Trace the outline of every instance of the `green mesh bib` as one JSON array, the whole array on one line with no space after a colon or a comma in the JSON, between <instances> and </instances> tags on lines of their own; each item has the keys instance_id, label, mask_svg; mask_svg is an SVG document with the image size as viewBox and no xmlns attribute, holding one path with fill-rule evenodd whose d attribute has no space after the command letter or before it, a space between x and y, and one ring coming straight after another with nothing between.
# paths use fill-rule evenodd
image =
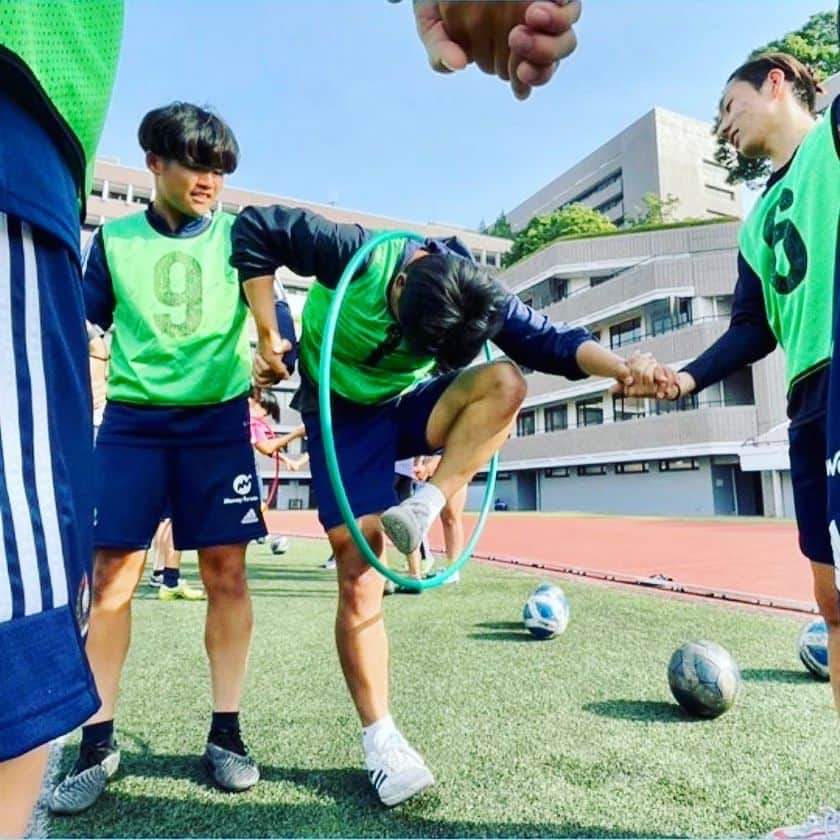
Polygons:
<instances>
[{"instance_id":1,"label":"green mesh bib","mask_svg":"<svg viewBox=\"0 0 840 840\"><path fill-rule=\"evenodd\" d=\"M208 229L194 237L167 237L152 229L144 212L105 224L102 230L104 251L112 279L115 300L114 329L107 397L111 400L144 404L182 406L215 404L245 394L250 386L250 350L246 329L247 307L243 301L236 271L230 267L232 214L216 213Z\"/></svg>"},{"instance_id":2,"label":"green mesh bib","mask_svg":"<svg viewBox=\"0 0 840 840\"><path fill-rule=\"evenodd\" d=\"M363 404L376 404L406 391L430 374L434 366L433 358L412 353L401 339L399 327L389 309L387 298L388 286L400 262L407 240L392 240L377 248L371 256L367 269L350 284L344 299L334 339L331 381L333 391L346 399ZM300 344L301 361L310 379L317 383L321 348L328 311L334 291L316 282L309 291L303 311L303 332Z\"/></svg>"},{"instance_id":3,"label":"green mesh bib","mask_svg":"<svg viewBox=\"0 0 840 840\"><path fill-rule=\"evenodd\" d=\"M743 257L761 280L769 325L786 355L786 378L789 389L799 379L830 359L832 343L832 310L838 242L838 219L840 215L840 158L834 138L831 117L826 117L817 124L804 139L784 176L771 186L755 206L741 229L739 246Z\"/></svg>"},{"instance_id":4,"label":"green mesh bib","mask_svg":"<svg viewBox=\"0 0 840 840\"><path fill-rule=\"evenodd\" d=\"M123 0L0 0L0 68L4 68L15 88L27 86L26 99L39 115L51 120L64 152L73 170L81 199L90 192L96 147L104 122L116 72L123 24Z\"/></svg>"}]
</instances>

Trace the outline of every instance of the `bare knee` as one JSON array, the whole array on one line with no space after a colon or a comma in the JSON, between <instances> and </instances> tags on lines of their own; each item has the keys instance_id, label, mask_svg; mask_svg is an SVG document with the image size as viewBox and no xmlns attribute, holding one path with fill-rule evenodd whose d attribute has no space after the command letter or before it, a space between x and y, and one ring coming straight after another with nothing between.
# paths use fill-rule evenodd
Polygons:
<instances>
[{"instance_id":1,"label":"bare knee","mask_svg":"<svg viewBox=\"0 0 840 840\"><path fill-rule=\"evenodd\" d=\"M509 361L500 361L486 367L486 379L485 385L489 392L511 413L518 411L527 394L527 383L518 366Z\"/></svg>"},{"instance_id":2,"label":"bare knee","mask_svg":"<svg viewBox=\"0 0 840 840\"><path fill-rule=\"evenodd\" d=\"M95 609L116 610L125 607L130 601L136 587L139 572L138 563L142 565L142 556L138 561L138 554L134 552L127 553L123 550L105 550L97 551L94 562L92 589L92 604Z\"/></svg>"},{"instance_id":3,"label":"bare knee","mask_svg":"<svg viewBox=\"0 0 840 840\"><path fill-rule=\"evenodd\" d=\"M233 545L231 546L220 546L204 549L199 552L201 576L209 599L222 598L234 600L246 598L248 594L247 578L244 560L244 546Z\"/></svg>"},{"instance_id":4,"label":"bare knee","mask_svg":"<svg viewBox=\"0 0 840 840\"><path fill-rule=\"evenodd\" d=\"M819 610L830 630L840 630L840 595L835 584L833 567L827 567L826 572L815 576L814 589L815 598Z\"/></svg>"},{"instance_id":5,"label":"bare knee","mask_svg":"<svg viewBox=\"0 0 840 840\"><path fill-rule=\"evenodd\" d=\"M351 612L360 617L366 617L380 610L384 583L382 577L367 561L362 555L346 528L339 528L330 533L331 546L336 559L339 602L339 609ZM362 531L375 555L381 558L384 545L383 535L377 517L365 517L362 521Z\"/></svg>"}]
</instances>

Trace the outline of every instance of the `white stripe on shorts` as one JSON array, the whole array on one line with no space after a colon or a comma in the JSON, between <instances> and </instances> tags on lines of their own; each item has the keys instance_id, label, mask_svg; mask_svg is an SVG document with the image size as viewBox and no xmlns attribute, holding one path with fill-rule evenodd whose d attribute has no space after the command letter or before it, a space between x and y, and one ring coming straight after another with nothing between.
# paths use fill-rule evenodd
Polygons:
<instances>
[{"instance_id":1,"label":"white stripe on shorts","mask_svg":"<svg viewBox=\"0 0 840 840\"><path fill-rule=\"evenodd\" d=\"M0 213L0 395L0 437L4 466L4 477L10 505L24 594L24 615L40 613L44 607L33 526L24 484L23 457L19 411L16 358L12 325L12 305L11 248L6 214ZM53 484L51 450L48 429L37 267L30 226L22 225L25 291L25 346L17 350L25 352L31 383L32 405L26 408L33 414L34 440L30 442L34 453L36 486L47 551L55 607L67 603L67 585ZM0 621L11 618L12 605L7 562L0 562ZM4 554L4 543L0 543L0 557Z\"/></svg>"},{"instance_id":2,"label":"white stripe on shorts","mask_svg":"<svg viewBox=\"0 0 840 840\"><path fill-rule=\"evenodd\" d=\"M3 331L3 340L5 340L7 325L11 325L10 276L10 259L6 215L0 211L0 327ZM7 563L5 556L5 536L2 517L0 517L0 622L10 620L12 616L12 596ZM0 389L4 392L8 391L13 380L13 373L8 373L8 366L2 363L6 361L6 352L0 352ZM6 421L3 409L6 400L1 400L0 405L0 437Z\"/></svg>"},{"instance_id":3,"label":"white stripe on shorts","mask_svg":"<svg viewBox=\"0 0 840 840\"><path fill-rule=\"evenodd\" d=\"M29 364L32 399L34 442L34 462L36 486L47 555L54 609L63 606L68 603L68 587L55 491L55 478L53 474L51 445L48 420L47 387L43 354L40 313L40 296L35 248L30 226L24 222L22 226L25 273L26 277L26 351Z\"/></svg>"}]
</instances>

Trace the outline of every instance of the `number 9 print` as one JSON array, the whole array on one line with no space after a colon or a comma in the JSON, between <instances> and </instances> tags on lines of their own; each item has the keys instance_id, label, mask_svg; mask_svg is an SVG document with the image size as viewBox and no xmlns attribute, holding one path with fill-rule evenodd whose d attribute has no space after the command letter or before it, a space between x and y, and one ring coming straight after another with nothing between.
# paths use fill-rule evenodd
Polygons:
<instances>
[{"instance_id":1,"label":"number 9 print","mask_svg":"<svg viewBox=\"0 0 840 840\"><path fill-rule=\"evenodd\" d=\"M195 258L182 252L173 251L162 257L154 267L154 293L157 300L164 306L172 308L183 308L182 318L177 318L175 313L155 313L154 320L157 327L167 335L174 338L181 338L189 336L196 332L202 320L202 299L203 287L201 266Z\"/></svg>"}]
</instances>

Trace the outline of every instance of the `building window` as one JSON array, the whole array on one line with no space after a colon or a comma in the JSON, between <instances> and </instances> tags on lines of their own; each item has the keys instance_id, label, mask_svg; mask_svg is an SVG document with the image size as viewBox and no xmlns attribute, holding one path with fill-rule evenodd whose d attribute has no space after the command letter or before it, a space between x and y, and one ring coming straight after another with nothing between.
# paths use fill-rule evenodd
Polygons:
<instances>
[{"instance_id":1,"label":"building window","mask_svg":"<svg viewBox=\"0 0 840 840\"><path fill-rule=\"evenodd\" d=\"M587 399L575 402L576 410L577 426L581 427L586 426L603 424L603 406L601 396Z\"/></svg>"},{"instance_id":2,"label":"building window","mask_svg":"<svg viewBox=\"0 0 840 840\"><path fill-rule=\"evenodd\" d=\"M487 264L494 267L498 267L499 265L498 254L494 252L487 252Z\"/></svg>"},{"instance_id":3,"label":"building window","mask_svg":"<svg viewBox=\"0 0 840 840\"><path fill-rule=\"evenodd\" d=\"M622 206L621 212L623 216L623 195L619 195L595 207L595 210L604 214L616 207Z\"/></svg>"},{"instance_id":4,"label":"building window","mask_svg":"<svg viewBox=\"0 0 840 840\"><path fill-rule=\"evenodd\" d=\"M520 437L535 435L535 412L532 410L519 413L517 420L517 436Z\"/></svg>"},{"instance_id":5,"label":"building window","mask_svg":"<svg viewBox=\"0 0 840 840\"><path fill-rule=\"evenodd\" d=\"M108 190L108 198L114 200L128 201L128 184L121 184L109 183Z\"/></svg>"},{"instance_id":6,"label":"building window","mask_svg":"<svg viewBox=\"0 0 840 840\"><path fill-rule=\"evenodd\" d=\"M569 279L564 277L556 276L549 277L550 294L551 302L556 302L565 299L569 293Z\"/></svg>"},{"instance_id":7,"label":"building window","mask_svg":"<svg viewBox=\"0 0 840 840\"><path fill-rule=\"evenodd\" d=\"M618 271L603 275L596 276L590 277L590 287L594 288L612 279L622 272Z\"/></svg>"},{"instance_id":8,"label":"building window","mask_svg":"<svg viewBox=\"0 0 840 840\"><path fill-rule=\"evenodd\" d=\"M570 476L570 472L569 467L553 467L544 469L544 474L546 478L564 478Z\"/></svg>"},{"instance_id":9,"label":"building window","mask_svg":"<svg viewBox=\"0 0 840 840\"><path fill-rule=\"evenodd\" d=\"M611 349L617 348L632 343L640 341L642 336L641 323L641 317L636 317L610 327L610 345Z\"/></svg>"},{"instance_id":10,"label":"building window","mask_svg":"<svg viewBox=\"0 0 840 840\"><path fill-rule=\"evenodd\" d=\"M566 403L556 405L545 407L545 426L546 432L550 432L568 429L568 411Z\"/></svg>"},{"instance_id":11,"label":"building window","mask_svg":"<svg viewBox=\"0 0 840 840\"><path fill-rule=\"evenodd\" d=\"M677 329L681 326L693 323L692 301L689 297L676 300L672 305L672 300L662 300L652 304L649 310L652 336L656 336Z\"/></svg>"},{"instance_id":12,"label":"building window","mask_svg":"<svg viewBox=\"0 0 840 840\"><path fill-rule=\"evenodd\" d=\"M729 200L734 201L735 195L734 190L720 187L709 184L705 184L706 190L715 195L727 198Z\"/></svg>"},{"instance_id":13,"label":"building window","mask_svg":"<svg viewBox=\"0 0 840 840\"><path fill-rule=\"evenodd\" d=\"M645 417L647 413L646 401L642 398L635 398L619 396L613 396L614 420L618 422L639 419Z\"/></svg>"},{"instance_id":14,"label":"building window","mask_svg":"<svg viewBox=\"0 0 840 840\"><path fill-rule=\"evenodd\" d=\"M615 470L616 474L636 474L649 472L649 465L645 462L628 462L626 463L617 463L615 466Z\"/></svg>"},{"instance_id":15,"label":"building window","mask_svg":"<svg viewBox=\"0 0 840 840\"><path fill-rule=\"evenodd\" d=\"M585 202L583 201L598 192L622 180L622 170L620 169L608 175L597 182L592 186L576 196L570 201L561 206L567 206L568 204Z\"/></svg>"},{"instance_id":16,"label":"building window","mask_svg":"<svg viewBox=\"0 0 840 840\"><path fill-rule=\"evenodd\" d=\"M607 474L606 465L602 464L591 464L587 465L581 465L577 467L577 472L578 476L592 476L605 475Z\"/></svg>"},{"instance_id":17,"label":"building window","mask_svg":"<svg viewBox=\"0 0 840 840\"><path fill-rule=\"evenodd\" d=\"M676 459L660 460L659 465L660 472L675 471L686 471L699 470L699 461L695 458L688 458L686 459Z\"/></svg>"}]
</instances>

